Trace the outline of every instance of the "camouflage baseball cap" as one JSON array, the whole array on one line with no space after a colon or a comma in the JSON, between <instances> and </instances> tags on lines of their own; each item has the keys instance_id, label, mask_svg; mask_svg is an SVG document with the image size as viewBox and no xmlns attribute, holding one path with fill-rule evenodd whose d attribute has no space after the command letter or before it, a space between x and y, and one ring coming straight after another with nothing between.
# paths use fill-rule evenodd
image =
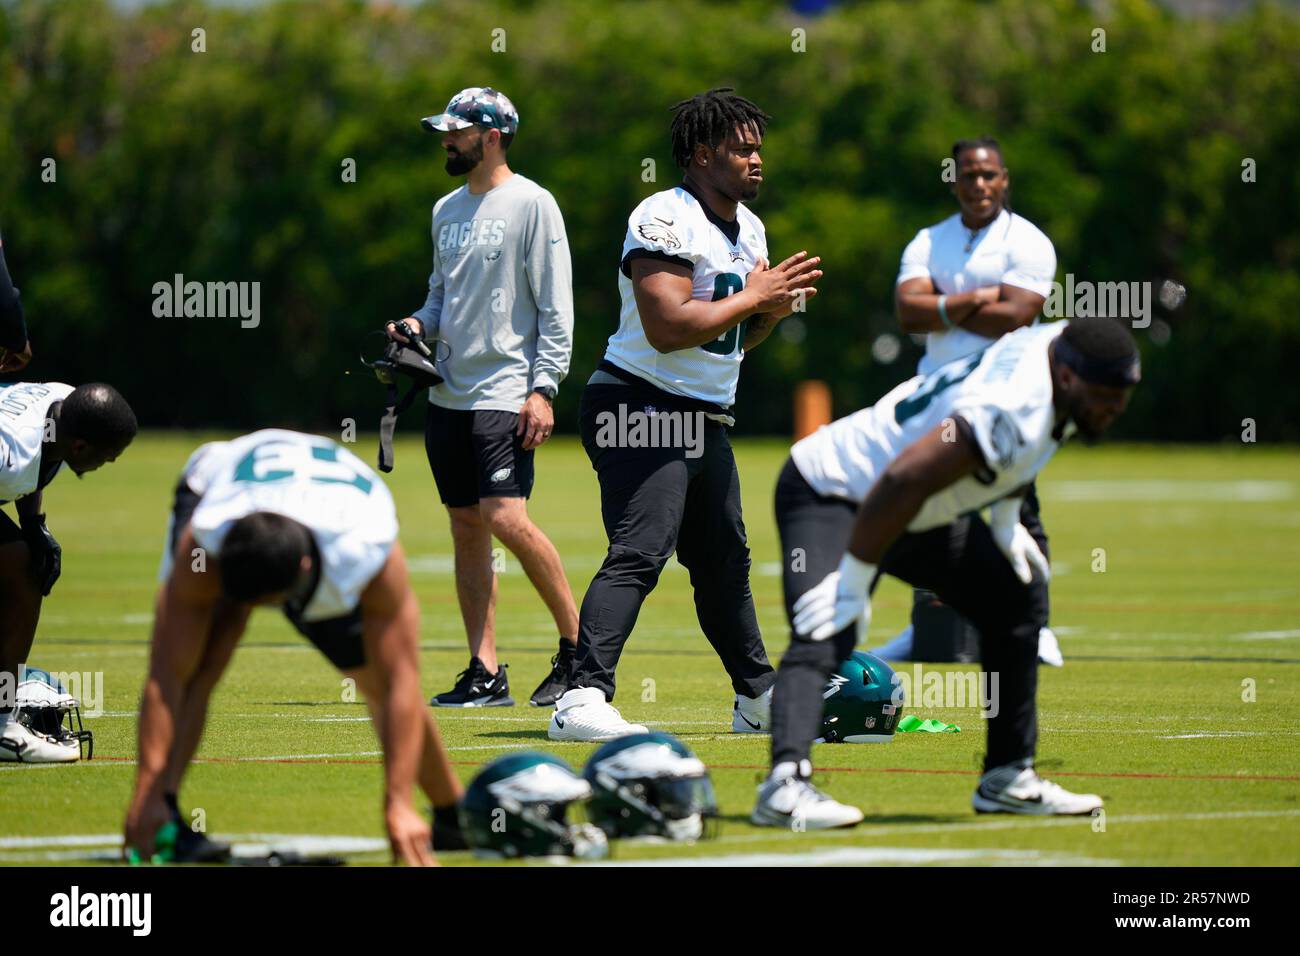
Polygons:
<instances>
[{"instance_id":1,"label":"camouflage baseball cap","mask_svg":"<svg viewBox=\"0 0 1300 956\"><path fill-rule=\"evenodd\" d=\"M443 113L423 118L420 123L426 130L443 132L467 128L472 125L479 125L489 129L498 129L504 134L514 134L518 127L519 119L517 111L506 95L489 87L470 87L454 95Z\"/></svg>"}]
</instances>

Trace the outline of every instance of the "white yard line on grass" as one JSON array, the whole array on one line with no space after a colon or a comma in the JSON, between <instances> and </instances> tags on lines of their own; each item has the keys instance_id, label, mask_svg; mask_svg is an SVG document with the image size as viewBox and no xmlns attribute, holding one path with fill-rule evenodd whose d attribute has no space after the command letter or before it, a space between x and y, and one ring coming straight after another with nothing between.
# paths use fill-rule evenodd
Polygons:
<instances>
[{"instance_id":1,"label":"white yard line on grass","mask_svg":"<svg viewBox=\"0 0 1300 956\"><path fill-rule=\"evenodd\" d=\"M1283 480L1064 480L1039 483L1040 498L1047 501L1146 502L1168 503L1177 502L1265 502L1289 500L1295 496L1296 483Z\"/></svg>"},{"instance_id":2,"label":"white yard line on grass","mask_svg":"<svg viewBox=\"0 0 1300 956\"><path fill-rule=\"evenodd\" d=\"M1229 638L1240 640L1278 640L1300 638L1300 629L1290 629L1288 630L1260 631L1243 632L1232 634Z\"/></svg>"},{"instance_id":3,"label":"white yard line on grass","mask_svg":"<svg viewBox=\"0 0 1300 956\"><path fill-rule=\"evenodd\" d=\"M539 716L529 717L513 717L463 714L463 711L471 708L460 709L456 708L441 708L435 711L435 717L441 717L445 714L460 714L456 719L461 720L495 721L529 723L543 723L548 720L549 708L545 710L539 709ZM691 725L720 727L725 725L725 720L687 720L665 719L657 721L646 720L642 723L661 725Z\"/></svg>"},{"instance_id":4,"label":"white yard line on grass","mask_svg":"<svg viewBox=\"0 0 1300 956\"><path fill-rule=\"evenodd\" d=\"M726 867L920 865L1090 866L1119 866L1122 862L1074 855L1056 854L1049 855L1033 850L977 850L888 847L872 847L817 849L803 852L736 854L698 857L686 856L602 862L587 865L599 867Z\"/></svg>"},{"instance_id":5,"label":"white yard line on grass","mask_svg":"<svg viewBox=\"0 0 1300 956\"><path fill-rule=\"evenodd\" d=\"M1152 736L1150 730L1132 729L1108 729L1104 731L1109 735L1151 736L1153 740L1174 740L1204 738L1249 737L1300 736L1300 731L1273 730L1263 731L1192 732L1181 734ZM1040 726L1040 732L1044 734L1079 734L1094 735L1099 732L1097 728L1070 728L1044 727Z\"/></svg>"},{"instance_id":6,"label":"white yard line on grass","mask_svg":"<svg viewBox=\"0 0 1300 956\"><path fill-rule=\"evenodd\" d=\"M901 864L906 865L1118 865L1118 861L1065 854L1047 854L1032 850L962 849L873 846L817 849L801 852L739 853L709 856L616 861L593 865L650 866L812 866ZM121 845L121 834L83 834L36 837L24 836L0 836L0 863L51 862L95 859L116 860L113 850ZM385 840L362 835L254 834L213 835L233 842L240 854L256 855L272 848L296 850L303 853L364 854L386 851ZM945 833L1053 826L1090 826L1091 818L1019 818L944 824L869 824L853 829L817 832L817 838L849 838L880 833ZM1231 811L1171 814L1110 815L1106 818L1109 825L1300 816L1300 809ZM774 830L764 833L721 837L717 844L737 844L805 839L806 835Z\"/></svg>"},{"instance_id":7,"label":"white yard line on grass","mask_svg":"<svg viewBox=\"0 0 1300 956\"><path fill-rule=\"evenodd\" d=\"M542 725L549 719L549 709L538 709L536 716L524 717L486 715L464 713L469 710L481 710L481 708L439 708L434 717L457 721L509 722ZM344 723L351 722L362 723L371 721L368 715L330 715L308 718L295 714L277 713L218 713L212 714L212 719L293 719L303 723ZM643 721L654 726L703 726L726 727L726 720L682 720L667 718L661 720ZM83 717L99 719L104 718L133 718L139 715L134 711L124 712L112 711L95 714L83 711Z\"/></svg>"},{"instance_id":8,"label":"white yard line on grass","mask_svg":"<svg viewBox=\"0 0 1300 956\"><path fill-rule=\"evenodd\" d=\"M1093 821L1090 816L1070 817L1036 817L1007 815L1004 819L982 820L942 824L864 824L854 829L844 829L818 832L818 837L843 838L868 832L877 834L922 833L949 833L965 831L994 831L1032 827L1090 827ZM1284 809L1136 815L1108 814L1106 818L1107 827L1113 824L1133 824L1300 816L1300 809ZM802 834L773 830L763 834L740 834L718 838L718 843L748 843L801 838Z\"/></svg>"},{"instance_id":9,"label":"white yard line on grass","mask_svg":"<svg viewBox=\"0 0 1300 956\"><path fill-rule=\"evenodd\" d=\"M1207 734L1166 734L1156 737L1156 740L1200 740L1219 739L1219 737L1253 737L1300 736L1300 731L1290 730L1224 730L1220 731L1205 732Z\"/></svg>"},{"instance_id":10,"label":"white yard line on grass","mask_svg":"<svg viewBox=\"0 0 1300 956\"><path fill-rule=\"evenodd\" d=\"M195 763L226 762L230 763L249 762L305 761L327 759L373 757L382 756L382 751L362 751L361 752L307 753L234 757L196 758ZM497 744L446 747L450 751L482 751L516 749L527 749L537 746L532 743L503 743ZM136 765L136 760L97 761L93 759L81 762L82 767L131 767ZM30 764L6 763L0 765L0 772L7 770L31 770L43 767L55 767L59 764ZM549 746L556 743L547 741Z\"/></svg>"},{"instance_id":11,"label":"white yard line on grass","mask_svg":"<svg viewBox=\"0 0 1300 956\"><path fill-rule=\"evenodd\" d=\"M387 851L389 843L383 838L343 835L291 834L255 834L214 834L232 845L232 852L235 857L261 857L274 850L295 852L306 855L341 855L368 854ZM97 861L117 862L122 841L121 834L101 834L38 838L0 838L0 863ZM51 847L81 848L55 850Z\"/></svg>"}]
</instances>

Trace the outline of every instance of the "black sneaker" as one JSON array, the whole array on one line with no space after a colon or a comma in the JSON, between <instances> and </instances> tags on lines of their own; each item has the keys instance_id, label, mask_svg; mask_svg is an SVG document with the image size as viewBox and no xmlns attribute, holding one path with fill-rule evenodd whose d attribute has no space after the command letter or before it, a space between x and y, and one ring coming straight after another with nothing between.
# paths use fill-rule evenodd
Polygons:
<instances>
[{"instance_id":1,"label":"black sneaker","mask_svg":"<svg viewBox=\"0 0 1300 956\"><path fill-rule=\"evenodd\" d=\"M457 805L446 807L434 807L432 813L432 833L431 846L436 851L453 851L468 850L469 846L460 825Z\"/></svg>"},{"instance_id":2,"label":"black sneaker","mask_svg":"<svg viewBox=\"0 0 1300 956\"><path fill-rule=\"evenodd\" d=\"M182 826L179 830L176 837L173 862L182 863L228 863L231 858L231 846L208 838L203 834Z\"/></svg>"},{"instance_id":3,"label":"black sneaker","mask_svg":"<svg viewBox=\"0 0 1300 956\"><path fill-rule=\"evenodd\" d=\"M193 830L188 826L178 808L172 807L171 820L175 825L175 836L167 862L184 863L228 863L231 858L231 845L208 839L203 833Z\"/></svg>"},{"instance_id":4,"label":"black sneaker","mask_svg":"<svg viewBox=\"0 0 1300 956\"><path fill-rule=\"evenodd\" d=\"M551 658L552 670L532 694L530 700L532 706L553 706L560 697L569 689L577 646L561 638L559 645L559 652Z\"/></svg>"},{"instance_id":5,"label":"black sneaker","mask_svg":"<svg viewBox=\"0 0 1300 956\"><path fill-rule=\"evenodd\" d=\"M513 706L515 702L510 696L505 664L500 664L497 674L490 674L479 658L472 657L469 666L458 675L457 681L452 690L437 695L430 700L431 706L444 707L466 707Z\"/></svg>"}]
</instances>

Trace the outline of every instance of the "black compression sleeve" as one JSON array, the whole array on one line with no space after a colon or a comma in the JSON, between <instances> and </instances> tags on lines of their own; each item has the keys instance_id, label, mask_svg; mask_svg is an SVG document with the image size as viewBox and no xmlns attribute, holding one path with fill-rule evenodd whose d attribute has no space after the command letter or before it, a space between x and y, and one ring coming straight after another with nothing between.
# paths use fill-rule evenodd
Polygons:
<instances>
[{"instance_id":1,"label":"black compression sleeve","mask_svg":"<svg viewBox=\"0 0 1300 956\"><path fill-rule=\"evenodd\" d=\"M2 242L0 242L0 347L18 351L23 349L27 342L27 332L18 291L14 287L5 262Z\"/></svg>"}]
</instances>

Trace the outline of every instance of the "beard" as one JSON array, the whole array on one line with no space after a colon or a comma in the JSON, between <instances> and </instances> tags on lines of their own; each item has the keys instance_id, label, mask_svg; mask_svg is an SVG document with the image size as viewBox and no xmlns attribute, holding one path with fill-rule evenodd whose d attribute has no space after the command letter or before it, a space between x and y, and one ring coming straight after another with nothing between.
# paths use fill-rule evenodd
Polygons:
<instances>
[{"instance_id":1,"label":"beard","mask_svg":"<svg viewBox=\"0 0 1300 956\"><path fill-rule=\"evenodd\" d=\"M471 171L483 160L484 153L481 139L467 152L449 153L445 166L446 171L452 175L464 175Z\"/></svg>"},{"instance_id":2,"label":"beard","mask_svg":"<svg viewBox=\"0 0 1300 956\"><path fill-rule=\"evenodd\" d=\"M1089 446L1097 445L1101 440L1104 433L1104 429L1098 429L1083 420L1081 416L1073 416L1072 419L1075 425L1077 435L1084 445Z\"/></svg>"},{"instance_id":3,"label":"beard","mask_svg":"<svg viewBox=\"0 0 1300 956\"><path fill-rule=\"evenodd\" d=\"M759 193L760 185L752 183L746 180L740 191L740 199L743 201L750 201L756 198Z\"/></svg>"}]
</instances>

